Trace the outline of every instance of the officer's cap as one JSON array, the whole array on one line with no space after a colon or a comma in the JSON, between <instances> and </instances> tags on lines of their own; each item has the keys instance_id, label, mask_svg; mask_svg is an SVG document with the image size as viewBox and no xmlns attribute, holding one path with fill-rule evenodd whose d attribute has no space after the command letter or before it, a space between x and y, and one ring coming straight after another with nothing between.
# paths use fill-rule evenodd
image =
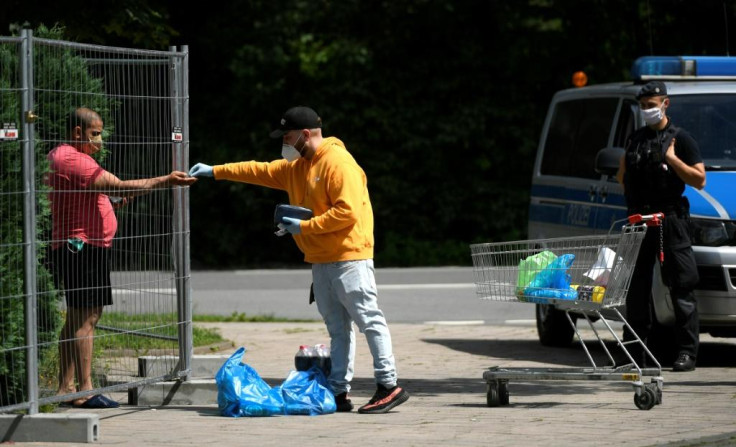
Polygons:
<instances>
[{"instance_id":1,"label":"officer's cap","mask_svg":"<svg viewBox=\"0 0 736 447\"><path fill-rule=\"evenodd\" d=\"M636 97L638 99L654 96L667 96L667 89L664 83L660 81L650 81L643 86L639 91Z\"/></svg>"}]
</instances>

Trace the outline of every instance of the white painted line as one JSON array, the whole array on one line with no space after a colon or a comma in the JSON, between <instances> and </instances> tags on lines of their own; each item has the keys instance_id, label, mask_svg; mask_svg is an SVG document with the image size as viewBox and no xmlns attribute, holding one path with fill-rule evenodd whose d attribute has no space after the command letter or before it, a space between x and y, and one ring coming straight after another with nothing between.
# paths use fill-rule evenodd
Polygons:
<instances>
[{"instance_id":1,"label":"white painted line","mask_svg":"<svg viewBox=\"0 0 736 447\"><path fill-rule=\"evenodd\" d=\"M113 287L112 292L115 295L128 295L151 294L172 295L176 295L176 289L172 288L143 289L118 289Z\"/></svg>"},{"instance_id":2,"label":"white painted line","mask_svg":"<svg viewBox=\"0 0 736 447\"><path fill-rule=\"evenodd\" d=\"M459 283L437 283L433 284L378 284L377 286L379 290L426 290L449 289L465 289L474 288L475 284Z\"/></svg>"},{"instance_id":3,"label":"white painted line","mask_svg":"<svg viewBox=\"0 0 736 447\"><path fill-rule=\"evenodd\" d=\"M312 276L312 269L255 269L253 270L238 270L230 271L236 275L253 276L274 276L288 274L305 275Z\"/></svg>"},{"instance_id":4,"label":"white painted line","mask_svg":"<svg viewBox=\"0 0 736 447\"><path fill-rule=\"evenodd\" d=\"M536 325L536 320L532 319L518 319L516 320L505 320L504 323L505 325L516 326L523 326Z\"/></svg>"},{"instance_id":5,"label":"white painted line","mask_svg":"<svg viewBox=\"0 0 736 447\"><path fill-rule=\"evenodd\" d=\"M443 325L449 326L472 325L484 325L486 321L482 320L459 320L455 321L425 321L424 324L431 325Z\"/></svg>"},{"instance_id":6,"label":"white painted line","mask_svg":"<svg viewBox=\"0 0 736 447\"><path fill-rule=\"evenodd\" d=\"M439 290L462 289L466 289L475 288L474 284L458 283L437 283L433 284L377 284L378 289L387 291L392 290ZM130 289L113 288L113 293L120 294L158 293L163 294L176 294L176 289L168 288ZM302 290L302 288L289 288L284 290Z\"/></svg>"}]
</instances>

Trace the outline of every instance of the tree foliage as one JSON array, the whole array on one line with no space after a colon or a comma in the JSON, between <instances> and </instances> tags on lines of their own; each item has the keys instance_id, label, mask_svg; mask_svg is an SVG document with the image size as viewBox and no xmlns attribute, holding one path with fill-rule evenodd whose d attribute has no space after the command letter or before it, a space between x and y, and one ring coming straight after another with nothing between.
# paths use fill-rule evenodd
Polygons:
<instances>
[{"instance_id":1,"label":"tree foliage","mask_svg":"<svg viewBox=\"0 0 736 447\"><path fill-rule=\"evenodd\" d=\"M193 130L192 160L211 164L252 159L266 160L278 157L279 142L268 141L267 132L286 108L296 104L310 104L323 116L326 134L340 137L367 173L375 213L378 265L469 264L468 243L525 238L530 177L539 134L550 98L556 90L569 87L572 72L585 69L593 83L626 80L633 59L649 53L649 41L655 42L665 54L723 54L725 41L711 32L697 44L679 29L707 29L707 20L722 20L721 4L693 6L692 2L559 1L492 2L446 1L373 2L359 1L322 1L264 2L234 2L193 32L182 31L183 37L191 36L192 86L203 94L192 109L193 121L203 126L200 132ZM289 241L269 237L272 206L286 195L247 185L202 182L192 188L193 258L206 266L257 265L299 259ZM688 24L683 14L701 19Z\"/></svg>"},{"instance_id":2,"label":"tree foliage","mask_svg":"<svg viewBox=\"0 0 736 447\"><path fill-rule=\"evenodd\" d=\"M309 104L323 116L326 134L341 138L367 173L375 215L377 266L469 264L468 243L525 238L530 178L539 135L552 93L570 86L572 72L585 70L591 83L626 80L634 58L650 54L722 55L734 47L736 32L726 33L726 22L736 15L736 0L570 0L476 1L464 0L410 0L398 2L357 0L231 1L203 11L156 0L136 9L137 0L124 0L107 6L104 14L119 25L93 28L94 36L84 34L79 26L93 16L80 9L71 17L60 12L56 20L72 23L70 35L101 43L164 49L164 44L188 44L190 53L191 161L213 164L254 159L278 159L280 144L266 137L285 109L295 104ZM297 263L300 255L290 238L271 237L273 205L286 200L285 193L248 185L202 180L191 188L193 266L198 267L251 267ZM126 10L136 11L132 20Z\"/></svg>"}]
</instances>

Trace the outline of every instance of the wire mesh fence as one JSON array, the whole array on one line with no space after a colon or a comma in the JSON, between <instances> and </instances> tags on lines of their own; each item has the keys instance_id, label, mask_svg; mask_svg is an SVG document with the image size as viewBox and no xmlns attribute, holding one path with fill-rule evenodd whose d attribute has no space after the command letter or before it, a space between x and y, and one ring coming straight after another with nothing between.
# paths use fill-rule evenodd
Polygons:
<instances>
[{"instance_id":1,"label":"wire mesh fence","mask_svg":"<svg viewBox=\"0 0 736 447\"><path fill-rule=\"evenodd\" d=\"M40 404L84 399L88 396L129 388L144 383L187 375L191 350L191 319L188 286L188 192L184 186L171 185L167 177L174 170L185 171L188 164L188 101L187 50L151 51L85 45L36 36L26 30L18 37L0 38L0 243L0 412L28 408L32 414ZM160 355L166 366L153 377L141 377L138 356Z\"/></svg>"}]
</instances>

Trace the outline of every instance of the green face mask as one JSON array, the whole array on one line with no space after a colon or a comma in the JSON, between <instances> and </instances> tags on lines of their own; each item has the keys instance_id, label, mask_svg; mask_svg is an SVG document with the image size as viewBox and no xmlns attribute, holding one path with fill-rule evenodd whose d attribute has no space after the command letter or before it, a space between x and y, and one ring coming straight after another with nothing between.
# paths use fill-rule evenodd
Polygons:
<instances>
[{"instance_id":1,"label":"green face mask","mask_svg":"<svg viewBox=\"0 0 736 447\"><path fill-rule=\"evenodd\" d=\"M80 239L76 238L71 238L73 239L68 239L67 243L67 247L71 252L76 253L80 252L83 248L84 244L84 241Z\"/></svg>"}]
</instances>

